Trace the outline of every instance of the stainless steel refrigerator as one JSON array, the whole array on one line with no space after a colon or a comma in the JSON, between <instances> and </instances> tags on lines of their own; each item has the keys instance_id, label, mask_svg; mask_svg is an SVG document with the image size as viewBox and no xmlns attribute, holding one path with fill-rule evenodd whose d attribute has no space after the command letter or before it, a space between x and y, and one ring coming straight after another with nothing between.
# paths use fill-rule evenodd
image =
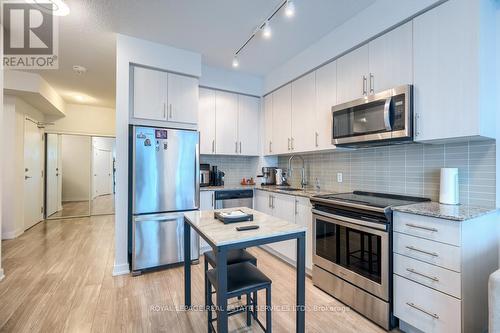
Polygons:
<instances>
[{"instance_id":1,"label":"stainless steel refrigerator","mask_svg":"<svg viewBox=\"0 0 500 333\"><path fill-rule=\"evenodd\" d=\"M136 274L147 269L183 262L184 258L183 237L184 225L183 212L199 209L199 133L195 131L137 126L130 126L132 187L131 192L131 213L129 238L131 254L132 271ZM192 231L192 239L191 258L196 260L199 256L199 236Z\"/></svg>"}]
</instances>

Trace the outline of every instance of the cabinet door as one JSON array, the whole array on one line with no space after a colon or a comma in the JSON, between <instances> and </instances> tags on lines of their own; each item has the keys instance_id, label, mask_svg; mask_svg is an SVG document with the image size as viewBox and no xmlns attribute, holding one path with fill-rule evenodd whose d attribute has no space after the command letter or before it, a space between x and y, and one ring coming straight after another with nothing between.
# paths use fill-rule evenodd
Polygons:
<instances>
[{"instance_id":1,"label":"cabinet door","mask_svg":"<svg viewBox=\"0 0 500 333\"><path fill-rule=\"evenodd\" d=\"M305 152L315 150L315 105L316 83L315 72L313 72L292 82L292 135L291 150L294 152Z\"/></svg>"},{"instance_id":2,"label":"cabinet door","mask_svg":"<svg viewBox=\"0 0 500 333\"><path fill-rule=\"evenodd\" d=\"M264 138L263 144L264 154L269 155L273 153L273 149L272 145L273 145L272 139L273 139L272 133L273 127L273 94L270 94L264 97L264 131L263 140Z\"/></svg>"},{"instance_id":3,"label":"cabinet door","mask_svg":"<svg viewBox=\"0 0 500 333\"><path fill-rule=\"evenodd\" d=\"M273 149L273 154L281 154L291 152L291 83L273 92L273 119L272 123Z\"/></svg>"},{"instance_id":4,"label":"cabinet door","mask_svg":"<svg viewBox=\"0 0 500 333\"><path fill-rule=\"evenodd\" d=\"M200 191L200 210L213 210L215 201L214 200L214 191Z\"/></svg>"},{"instance_id":5,"label":"cabinet door","mask_svg":"<svg viewBox=\"0 0 500 333\"><path fill-rule=\"evenodd\" d=\"M198 114L199 123L198 127L200 132L200 154L215 154L216 109L215 104L215 91L210 89L200 88L199 95L199 116Z\"/></svg>"},{"instance_id":6,"label":"cabinet door","mask_svg":"<svg viewBox=\"0 0 500 333\"><path fill-rule=\"evenodd\" d=\"M369 68L370 72L369 81L369 93L374 93L393 88L405 84L409 84L413 83L413 63L412 22L409 22L376 39L369 43Z\"/></svg>"},{"instance_id":7,"label":"cabinet door","mask_svg":"<svg viewBox=\"0 0 500 333\"><path fill-rule=\"evenodd\" d=\"M168 73L168 85L167 89L168 93L167 97L168 103L168 120L173 122L193 124L198 124L198 104L199 96L198 79L181 75Z\"/></svg>"},{"instance_id":8,"label":"cabinet door","mask_svg":"<svg viewBox=\"0 0 500 333\"><path fill-rule=\"evenodd\" d=\"M133 109L133 117L138 118L152 120L167 120L165 99L166 83L166 78L167 74L165 72L139 67L134 67L134 76Z\"/></svg>"},{"instance_id":9,"label":"cabinet door","mask_svg":"<svg viewBox=\"0 0 500 333\"><path fill-rule=\"evenodd\" d=\"M238 95L238 127L239 149L239 153L243 155L255 156L259 155L259 127L260 102L259 98L242 95Z\"/></svg>"},{"instance_id":10,"label":"cabinet door","mask_svg":"<svg viewBox=\"0 0 500 333\"><path fill-rule=\"evenodd\" d=\"M415 119L415 141L421 141L478 135L478 110L479 106L476 102L477 91L479 84L477 79L479 63L477 53L479 44L475 16L471 8L477 2L471 1L449 1L415 18L413 23L414 35L414 97ZM470 17L466 17L464 13L470 13Z\"/></svg>"},{"instance_id":11,"label":"cabinet door","mask_svg":"<svg viewBox=\"0 0 500 333\"><path fill-rule=\"evenodd\" d=\"M232 93L216 91L216 154L236 155L239 151L237 145L238 138L237 134L238 114L238 108L237 95Z\"/></svg>"},{"instance_id":12,"label":"cabinet door","mask_svg":"<svg viewBox=\"0 0 500 333\"><path fill-rule=\"evenodd\" d=\"M332 108L337 102L337 66L335 61L320 68L316 71L316 113L315 117L316 125L316 133L315 144L317 149L330 149L334 148L332 141Z\"/></svg>"},{"instance_id":13,"label":"cabinet door","mask_svg":"<svg viewBox=\"0 0 500 333\"><path fill-rule=\"evenodd\" d=\"M369 57L368 59L369 50L368 45L364 45L353 51L343 56L337 60L337 104L344 103L362 97L368 93Z\"/></svg>"},{"instance_id":14,"label":"cabinet door","mask_svg":"<svg viewBox=\"0 0 500 333\"><path fill-rule=\"evenodd\" d=\"M312 207L308 198L300 197L296 197L295 218L295 223L307 227L306 236L306 268L312 270L312 213L311 211Z\"/></svg>"},{"instance_id":15,"label":"cabinet door","mask_svg":"<svg viewBox=\"0 0 500 333\"><path fill-rule=\"evenodd\" d=\"M256 210L269 215L272 215L271 200L270 196L270 192L263 191L259 190L255 190L254 193L255 208Z\"/></svg>"},{"instance_id":16,"label":"cabinet door","mask_svg":"<svg viewBox=\"0 0 500 333\"><path fill-rule=\"evenodd\" d=\"M290 195L284 195L273 193L272 196L273 210L274 216L280 219L285 220L291 223L295 223L295 197ZM287 259L294 261L296 260L296 240L288 240L286 241L269 244L271 248Z\"/></svg>"}]
</instances>

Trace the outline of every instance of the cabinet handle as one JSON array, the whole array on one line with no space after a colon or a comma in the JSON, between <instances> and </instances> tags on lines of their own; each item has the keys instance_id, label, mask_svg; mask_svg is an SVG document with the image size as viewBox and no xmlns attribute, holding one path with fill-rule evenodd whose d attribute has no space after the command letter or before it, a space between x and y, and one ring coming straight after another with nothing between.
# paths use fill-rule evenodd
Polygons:
<instances>
[{"instance_id":1,"label":"cabinet handle","mask_svg":"<svg viewBox=\"0 0 500 333\"><path fill-rule=\"evenodd\" d=\"M439 319L439 316L437 314L429 312L416 305L415 304L410 302L406 302L407 305L429 316L435 319Z\"/></svg>"},{"instance_id":2,"label":"cabinet handle","mask_svg":"<svg viewBox=\"0 0 500 333\"><path fill-rule=\"evenodd\" d=\"M239 145L239 151L241 155L242 152L242 144L240 140Z\"/></svg>"},{"instance_id":3,"label":"cabinet handle","mask_svg":"<svg viewBox=\"0 0 500 333\"><path fill-rule=\"evenodd\" d=\"M163 118L166 119L167 119L166 110L166 104L167 103L163 102Z\"/></svg>"},{"instance_id":4,"label":"cabinet handle","mask_svg":"<svg viewBox=\"0 0 500 333\"><path fill-rule=\"evenodd\" d=\"M298 200L295 200L295 204L294 209L295 215L298 215Z\"/></svg>"},{"instance_id":5,"label":"cabinet handle","mask_svg":"<svg viewBox=\"0 0 500 333\"><path fill-rule=\"evenodd\" d=\"M412 246L406 246L407 249L418 252L429 255L434 257L438 257L439 255L437 253L433 252L431 252L419 249Z\"/></svg>"},{"instance_id":6,"label":"cabinet handle","mask_svg":"<svg viewBox=\"0 0 500 333\"><path fill-rule=\"evenodd\" d=\"M315 132L315 146L318 147L319 146L318 141L318 136L319 136L318 132Z\"/></svg>"},{"instance_id":7,"label":"cabinet handle","mask_svg":"<svg viewBox=\"0 0 500 333\"><path fill-rule=\"evenodd\" d=\"M428 275L421 273L413 269L409 268L406 269L406 270L411 273L424 277L431 280L435 282L437 282L440 280L436 277L428 276Z\"/></svg>"},{"instance_id":8,"label":"cabinet handle","mask_svg":"<svg viewBox=\"0 0 500 333\"><path fill-rule=\"evenodd\" d=\"M418 122L420 118L420 114L418 113L416 113L415 116L415 135L417 138L420 134L419 128L418 126Z\"/></svg>"},{"instance_id":9,"label":"cabinet handle","mask_svg":"<svg viewBox=\"0 0 500 333\"><path fill-rule=\"evenodd\" d=\"M212 153L215 153L215 140L212 140Z\"/></svg>"},{"instance_id":10,"label":"cabinet handle","mask_svg":"<svg viewBox=\"0 0 500 333\"><path fill-rule=\"evenodd\" d=\"M367 79L366 75L363 75L362 80L363 78L363 83L362 87L363 95L366 96L367 94Z\"/></svg>"},{"instance_id":11,"label":"cabinet handle","mask_svg":"<svg viewBox=\"0 0 500 333\"><path fill-rule=\"evenodd\" d=\"M438 232L438 229L434 228L427 227L418 225L415 225L413 224L408 223L405 225L411 228L420 229L433 232Z\"/></svg>"},{"instance_id":12,"label":"cabinet handle","mask_svg":"<svg viewBox=\"0 0 500 333\"><path fill-rule=\"evenodd\" d=\"M212 193L212 208L215 208L215 196L213 192Z\"/></svg>"},{"instance_id":13,"label":"cabinet handle","mask_svg":"<svg viewBox=\"0 0 500 333\"><path fill-rule=\"evenodd\" d=\"M235 153L238 153L238 142L235 142Z\"/></svg>"},{"instance_id":14,"label":"cabinet handle","mask_svg":"<svg viewBox=\"0 0 500 333\"><path fill-rule=\"evenodd\" d=\"M374 77L373 73L371 73L369 74L370 82L370 93L373 94L374 92Z\"/></svg>"},{"instance_id":15,"label":"cabinet handle","mask_svg":"<svg viewBox=\"0 0 500 333\"><path fill-rule=\"evenodd\" d=\"M291 141L291 150L294 150L294 139L292 136Z\"/></svg>"},{"instance_id":16,"label":"cabinet handle","mask_svg":"<svg viewBox=\"0 0 500 333\"><path fill-rule=\"evenodd\" d=\"M291 139L289 137L288 139L288 149L290 152L291 147L290 149L290 143Z\"/></svg>"},{"instance_id":17,"label":"cabinet handle","mask_svg":"<svg viewBox=\"0 0 500 333\"><path fill-rule=\"evenodd\" d=\"M268 195L268 207L271 208L272 208L271 203L271 195Z\"/></svg>"},{"instance_id":18,"label":"cabinet handle","mask_svg":"<svg viewBox=\"0 0 500 333\"><path fill-rule=\"evenodd\" d=\"M172 104L170 104L169 107L169 118L172 119L172 115L173 113L172 108L173 110Z\"/></svg>"}]
</instances>

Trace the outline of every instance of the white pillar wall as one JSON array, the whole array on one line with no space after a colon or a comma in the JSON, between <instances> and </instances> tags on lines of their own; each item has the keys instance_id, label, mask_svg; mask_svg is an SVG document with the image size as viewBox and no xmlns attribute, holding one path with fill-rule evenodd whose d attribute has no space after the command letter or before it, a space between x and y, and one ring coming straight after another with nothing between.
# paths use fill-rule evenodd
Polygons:
<instances>
[{"instance_id":1,"label":"white pillar wall","mask_svg":"<svg viewBox=\"0 0 500 333\"><path fill-rule=\"evenodd\" d=\"M3 61L0 61L0 93L0 109L0 129L3 128L3 69ZM2 177L0 177L0 240L2 239L1 235L2 231L2 204L1 206L2 200ZM3 59L3 25L0 24L0 57ZM0 282L4 277L4 272L2 262L2 246L0 242ZM3 136L0 136L0 156L3 156L2 151L3 142L1 141ZM2 175L2 167L3 169L2 163L0 163L0 175Z\"/></svg>"},{"instance_id":2,"label":"white pillar wall","mask_svg":"<svg viewBox=\"0 0 500 333\"><path fill-rule=\"evenodd\" d=\"M128 135L130 120L130 67L132 63L197 77L201 77L201 54L174 48L168 46L118 34L116 42L116 157L117 164L116 177L115 255L113 275L127 274L129 270L128 253L128 210Z\"/></svg>"}]
</instances>

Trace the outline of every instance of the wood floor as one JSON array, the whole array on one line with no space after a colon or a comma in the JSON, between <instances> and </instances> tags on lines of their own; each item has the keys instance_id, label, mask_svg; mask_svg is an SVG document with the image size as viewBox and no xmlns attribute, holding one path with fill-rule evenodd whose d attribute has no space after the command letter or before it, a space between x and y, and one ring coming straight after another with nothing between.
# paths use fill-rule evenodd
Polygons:
<instances>
[{"instance_id":1,"label":"wood floor","mask_svg":"<svg viewBox=\"0 0 500 333\"><path fill-rule=\"evenodd\" d=\"M206 332L206 313L202 311L181 311L183 300L183 269L179 267L135 277L125 276L112 277L114 233L114 215L62 220L51 220L39 223L17 239L2 242L3 265L6 277L0 284L0 332L187 332ZM309 278L306 282L306 305L311 306L326 307L326 309L308 310L306 317L307 332L383 332L383 330L313 286ZM258 258L258 265L272 280L272 305L285 307L295 303L295 274L293 269L259 249L251 249ZM295 312L284 309L273 311L273 328L275 332L293 332L295 327ZM193 305L203 305L203 263L192 268L193 291ZM232 332L262 332L257 326L245 327L243 314L231 317L229 327ZM266 298L261 294L261 303ZM259 316L264 321L264 313Z\"/></svg>"},{"instance_id":2,"label":"wood floor","mask_svg":"<svg viewBox=\"0 0 500 333\"><path fill-rule=\"evenodd\" d=\"M62 202L62 210L59 211L49 216L50 219L57 219L63 217L70 217L83 216L94 215L113 214L115 209L114 202L114 194L109 194L96 197L91 201L78 201Z\"/></svg>"}]
</instances>

